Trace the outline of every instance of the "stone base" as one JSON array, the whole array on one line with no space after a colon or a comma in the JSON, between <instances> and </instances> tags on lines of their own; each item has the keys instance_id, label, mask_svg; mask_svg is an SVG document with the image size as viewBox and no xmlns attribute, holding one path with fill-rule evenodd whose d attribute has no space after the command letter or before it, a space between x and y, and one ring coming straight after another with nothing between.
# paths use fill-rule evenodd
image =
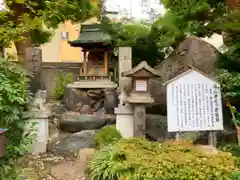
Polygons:
<instances>
[{"instance_id":1,"label":"stone base","mask_svg":"<svg viewBox=\"0 0 240 180\"><path fill-rule=\"evenodd\" d=\"M30 152L33 153L42 153L46 152L48 139L49 139L49 125L48 121L49 113L44 111L39 111L32 111L25 114L28 115L28 122L25 127L25 134L32 133L31 130L36 131L36 138L34 143L30 148Z\"/></svg>"},{"instance_id":2,"label":"stone base","mask_svg":"<svg viewBox=\"0 0 240 180\"><path fill-rule=\"evenodd\" d=\"M47 151L47 142L37 142L33 144L30 148L29 154L30 153L46 153Z\"/></svg>"},{"instance_id":3,"label":"stone base","mask_svg":"<svg viewBox=\"0 0 240 180\"><path fill-rule=\"evenodd\" d=\"M96 81L90 80L83 80L75 82L71 84L69 84L68 83L67 88L73 88L90 89L113 89L117 88L117 84L111 81L107 80L100 80Z\"/></svg>"},{"instance_id":4,"label":"stone base","mask_svg":"<svg viewBox=\"0 0 240 180\"><path fill-rule=\"evenodd\" d=\"M116 127L117 129L121 134L123 138L129 138L134 137L134 123L133 110L132 105L128 105L124 106L120 106L116 108L115 107L116 121Z\"/></svg>"}]
</instances>

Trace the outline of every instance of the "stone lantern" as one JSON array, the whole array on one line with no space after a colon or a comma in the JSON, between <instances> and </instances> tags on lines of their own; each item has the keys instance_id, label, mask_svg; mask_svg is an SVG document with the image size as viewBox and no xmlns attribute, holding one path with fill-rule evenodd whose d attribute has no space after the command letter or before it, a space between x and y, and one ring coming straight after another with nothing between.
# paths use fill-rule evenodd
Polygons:
<instances>
[{"instance_id":1,"label":"stone lantern","mask_svg":"<svg viewBox=\"0 0 240 180\"><path fill-rule=\"evenodd\" d=\"M138 65L134 68L128 71L122 73L122 76L132 78L132 89L127 98L127 102L133 106L133 117L134 121L133 126L134 137L141 136L145 136L145 131L146 125L145 120L146 122L146 105L152 103L154 103L154 100L151 95L149 91L149 79L153 78L160 77L160 76L159 72L149 66L145 60Z\"/></svg>"}]
</instances>

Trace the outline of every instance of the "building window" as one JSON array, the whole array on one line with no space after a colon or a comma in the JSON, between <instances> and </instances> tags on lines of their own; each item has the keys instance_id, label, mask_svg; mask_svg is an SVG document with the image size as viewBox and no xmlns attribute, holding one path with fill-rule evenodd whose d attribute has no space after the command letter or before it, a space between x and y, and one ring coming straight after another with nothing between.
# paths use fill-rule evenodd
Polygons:
<instances>
[{"instance_id":1,"label":"building window","mask_svg":"<svg viewBox=\"0 0 240 180\"><path fill-rule=\"evenodd\" d=\"M69 33L67 32L62 32L61 35L62 40L68 40L69 37Z\"/></svg>"}]
</instances>

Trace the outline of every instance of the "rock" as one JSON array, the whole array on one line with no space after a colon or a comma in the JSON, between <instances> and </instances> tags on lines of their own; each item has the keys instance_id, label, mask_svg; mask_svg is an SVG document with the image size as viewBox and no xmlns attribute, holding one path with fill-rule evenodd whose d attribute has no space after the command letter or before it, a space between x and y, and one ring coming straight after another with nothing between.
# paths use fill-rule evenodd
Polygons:
<instances>
[{"instance_id":1,"label":"rock","mask_svg":"<svg viewBox=\"0 0 240 180\"><path fill-rule=\"evenodd\" d=\"M81 109L80 108L80 113L83 114L92 114L93 112L92 108L88 105L83 105Z\"/></svg>"},{"instance_id":2,"label":"rock","mask_svg":"<svg viewBox=\"0 0 240 180\"><path fill-rule=\"evenodd\" d=\"M86 167L81 163L78 163L70 161L66 161L62 163L55 166L51 168L51 174L55 179L60 180L73 180L82 179L85 175L84 170L86 170L82 167Z\"/></svg>"},{"instance_id":3,"label":"rock","mask_svg":"<svg viewBox=\"0 0 240 180\"><path fill-rule=\"evenodd\" d=\"M91 103L91 96L90 98L87 94L87 91L82 89L66 88L65 87L64 99L65 100L63 100L67 110L70 111L72 111L76 109L78 107L76 106L79 102L80 103L83 105L90 105Z\"/></svg>"},{"instance_id":4,"label":"rock","mask_svg":"<svg viewBox=\"0 0 240 180\"><path fill-rule=\"evenodd\" d=\"M167 117L165 116L149 114L147 114L146 117L146 135L148 139L155 141L162 142L166 140L174 139L175 137L175 133L169 133L167 130ZM184 132L180 133L180 138L183 139L195 142L197 141L199 142L203 140L205 136L205 132Z\"/></svg>"},{"instance_id":5,"label":"rock","mask_svg":"<svg viewBox=\"0 0 240 180\"><path fill-rule=\"evenodd\" d=\"M64 132L74 133L79 132L83 130L99 129L103 127L107 122L109 118L107 117L102 117L91 115L84 115L76 113L68 112L61 115L60 124L60 129Z\"/></svg>"},{"instance_id":6,"label":"rock","mask_svg":"<svg viewBox=\"0 0 240 180\"><path fill-rule=\"evenodd\" d=\"M146 117L146 137L151 140L156 141L162 142L163 141L168 139L169 133L167 131L167 117L165 116L149 114L147 114Z\"/></svg>"},{"instance_id":7,"label":"rock","mask_svg":"<svg viewBox=\"0 0 240 180\"><path fill-rule=\"evenodd\" d=\"M55 118L53 120L49 121L49 142L54 142L59 136L59 119Z\"/></svg>"},{"instance_id":8,"label":"rock","mask_svg":"<svg viewBox=\"0 0 240 180\"><path fill-rule=\"evenodd\" d=\"M85 149L80 149L77 154L77 158L75 162L68 161L60 164L56 166L51 168L51 172L52 176L53 176L59 180L72 180L81 179L85 178L85 172L87 168L87 166L89 162L92 158L96 151L95 149L91 148L83 148Z\"/></svg>"},{"instance_id":9,"label":"rock","mask_svg":"<svg viewBox=\"0 0 240 180\"><path fill-rule=\"evenodd\" d=\"M79 149L77 154L77 158L76 160L77 162L81 161L82 162L86 162L86 163L92 160L94 153L95 155L96 150L93 148L85 148L83 149Z\"/></svg>"},{"instance_id":10,"label":"rock","mask_svg":"<svg viewBox=\"0 0 240 180\"><path fill-rule=\"evenodd\" d=\"M61 138L58 142L53 145L52 144L51 150L53 153L63 155L70 156L74 156L80 148L90 148L94 147L94 139L96 131L97 130L84 130L86 131L77 132L79 133L70 134Z\"/></svg>"},{"instance_id":11,"label":"rock","mask_svg":"<svg viewBox=\"0 0 240 180\"><path fill-rule=\"evenodd\" d=\"M104 92L101 88L100 90L88 90L87 93L88 96L96 100L100 100L100 99L104 98Z\"/></svg>"},{"instance_id":12,"label":"rock","mask_svg":"<svg viewBox=\"0 0 240 180\"><path fill-rule=\"evenodd\" d=\"M106 113L104 108L99 109L97 112L93 113L97 116L104 116L105 114Z\"/></svg>"},{"instance_id":13,"label":"rock","mask_svg":"<svg viewBox=\"0 0 240 180\"><path fill-rule=\"evenodd\" d=\"M186 71L189 68L188 65L192 65L201 71L209 75L213 75L216 65L217 57L219 53L215 47L203 40L194 36L190 36L185 39L169 57L164 60L158 65L154 68L160 71L162 77L154 79L150 81L150 91L153 96L155 103L148 106L147 113L156 114L166 115L166 89L162 85L162 83L167 81Z\"/></svg>"},{"instance_id":14,"label":"rock","mask_svg":"<svg viewBox=\"0 0 240 180\"><path fill-rule=\"evenodd\" d=\"M76 112L80 112L83 106L84 105L80 102L76 104L76 107L74 111Z\"/></svg>"},{"instance_id":15,"label":"rock","mask_svg":"<svg viewBox=\"0 0 240 180\"><path fill-rule=\"evenodd\" d=\"M105 110L107 114L114 114L114 108L117 107L118 99L118 98L117 94L116 89L105 89L104 92L105 92L104 107Z\"/></svg>"},{"instance_id":16,"label":"rock","mask_svg":"<svg viewBox=\"0 0 240 180\"><path fill-rule=\"evenodd\" d=\"M64 105L60 104L53 104L51 108L52 113L56 115L57 115L67 112L66 107L65 109Z\"/></svg>"},{"instance_id":17,"label":"rock","mask_svg":"<svg viewBox=\"0 0 240 180\"><path fill-rule=\"evenodd\" d=\"M94 112L99 111L102 107L103 109L104 99L102 99L98 101L94 104L93 108Z\"/></svg>"}]
</instances>

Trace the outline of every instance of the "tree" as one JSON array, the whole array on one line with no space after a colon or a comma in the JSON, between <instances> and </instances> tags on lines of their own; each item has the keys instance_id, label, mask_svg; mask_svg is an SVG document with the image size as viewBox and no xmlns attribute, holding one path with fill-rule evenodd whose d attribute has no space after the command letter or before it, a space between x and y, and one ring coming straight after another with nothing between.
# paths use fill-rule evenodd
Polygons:
<instances>
[{"instance_id":1,"label":"tree","mask_svg":"<svg viewBox=\"0 0 240 180\"><path fill-rule=\"evenodd\" d=\"M240 112L234 105L234 99L239 99L240 93L240 73L236 72L228 72L230 71L223 69L217 70L216 77L218 81L221 85L221 89L223 96L224 99L226 103L226 105L229 109L231 114L232 121L234 125L237 132L238 145L240 146Z\"/></svg>"},{"instance_id":2,"label":"tree","mask_svg":"<svg viewBox=\"0 0 240 180\"><path fill-rule=\"evenodd\" d=\"M29 0L31 1L21 0L4 0L5 10L0 11L0 42L1 46L6 46L9 42L14 41L17 51L20 60L24 60L25 56L25 51L27 47L36 46L43 43L47 41L52 34L51 29L57 27L59 23L63 22L66 20L78 21L80 22L85 20L94 15L99 14L98 7L89 0L41 0L37 1Z\"/></svg>"},{"instance_id":3,"label":"tree","mask_svg":"<svg viewBox=\"0 0 240 180\"><path fill-rule=\"evenodd\" d=\"M162 0L160 1L164 6L166 10L164 16L158 18L156 22L152 25L152 34L159 43L158 48L168 50L175 49L184 38L189 35L194 35L200 37L210 36L215 32L220 32L223 30L216 28L217 20L221 17L227 12L227 8L224 0L185 0L181 1L177 0Z\"/></svg>"},{"instance_id":4,"label":"tree","mask_svg":"<svg viewBox=\"0 0 240 180\"><path fill-rule=\"evenodd\" d=\"M153 66L157 64L158 60L158 59L162 59L164 55L160 52L159 53L154 39L151 37L149 35L151 29L151 25L146 23L140 22L129 23L127 24L111 22L108 18L104 17L102 21L102 30L110 35L112 40L112 46L116 48L120 47L121 46L130 46L132 47L133 59L133 65L137 65L139 63L144 60L148 61L149 64Z\"/></svg>"},{"instance_id":5,"label":"tree","mask_svg":"<svg viewBox=\"0 0 240 180\"><path fill-rule=\"evenodd\" d=\"M159 17L157 21L153 24L152 29L152 34L158 42L158 48L168 50L176 48L179 44L186 36L191 35L202 37L210 36L215 33L225 34L224 42L228 49L223 58L224 62L220 64L223 65L228 64L228 68L232 68L236 70L236 66L240 70L239 62L240 38L240 12L236 2L238 0L228 0L228 4L223 0L185 0L181 1L175 0L161 0L160 2L165 6L166 12L163 17Z\"/></svg>"}]
</instances>

